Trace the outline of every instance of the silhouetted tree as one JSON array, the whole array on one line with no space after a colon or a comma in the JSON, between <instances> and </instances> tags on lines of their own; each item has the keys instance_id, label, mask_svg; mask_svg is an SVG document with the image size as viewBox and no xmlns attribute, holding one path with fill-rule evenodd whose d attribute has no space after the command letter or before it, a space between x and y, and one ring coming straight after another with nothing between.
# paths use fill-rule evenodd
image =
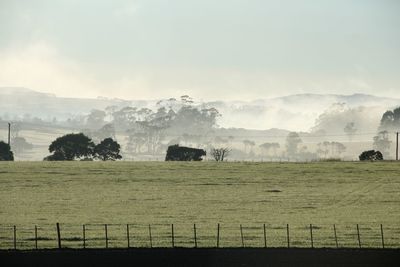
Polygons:
<instances>
[{"instance_id":1,"label":"silhouetted tree","mask_svg":"<svg viewBox=\"0 0 400 267\"><path fill-rule=\"evenodd\" d=\"M206 151L202 149L199 149L187 147L182 147L178 145L173 145L168 147L166 156L165 160L168 161L200 161L202 160L202 156L206 156Z\"/></svg>"},{"instance_id":2,"label":"silhouetted tree","mask_svg":"<svg viewBox=\"0 0 400 267\"><path fill-rule=\"evenodd\" d=\"M54 154L44 159L46 160L67 160L69 161L77 159L88 159L94 157L94 149L95 145L91 139L82 133L76 134L68 134L58 138L50 144L49 148L49 152Z\"/></svg>"},{"instance_id":3,"label":"silhouetted tree","mask_svg":"<svg viewBox=\"0 0 400 267\"><path fill-rule=\"evenodd\" d=\"M360 161L364 161L368 160L373 161L379 160L383 160L383 156L381 152L380 151L370 150L368 151L364 151L359 157Z\"/></svg>"},{"instance_id":4,"label":"silhouetted tree","mask_svg":"<svg viewBox=\"0 0 400 267\"><path fill-rule=\"evenodd\" d=\"M225 147L223 148L212 148L211 150L211 154L216 161L224 161L229 154L231 150L231 149Z\"/></svg>"},{"instance_id":5,"label":"silhouetted tree","mask_svg":"<svg viewBox=\"0 0 400 267\"><path fill-rule=\"evenodd\" d=\"M94 150L95 154L95 157L100 159L103 161L111 160L113 161L115 160L122 159L122 156L118 153L120 153L120 145L115 141L111 138L107 138L105 139L95 146Z\"/></svg>"},{"instance_id":6,"label":"silhouetted tree","mask_svg":"<svg viewBox=\"0 0 400 267\"><path fill-rule=\"evenodd\" d=\"M55 151L54 153L44 158L43 160L48 161L64 161L66 160L64 155L63 153L59 151Z\"/></svg>"},{"instance_id":7,"label":"silhouetted tree","mask_svg":"<svg viewBox=\"0 0 400 267\"><path fill-rule=\"evenodd\" d=\"M380 128L382 130L392 130L400 128L400 106L392 111L386 111L382 116L379 129Z\"/></svg>"},{"instance_id":8,"label":"silhouetted tree","mask_svg":"<svg viewBox=\"0 0 400 267\"><path fill-rule=\"evenodd\" d=\"M14 156L12 151L11 150L10 145L2 141L0 141L0 161L14 161Z\"/></svg>"}]
</instances>

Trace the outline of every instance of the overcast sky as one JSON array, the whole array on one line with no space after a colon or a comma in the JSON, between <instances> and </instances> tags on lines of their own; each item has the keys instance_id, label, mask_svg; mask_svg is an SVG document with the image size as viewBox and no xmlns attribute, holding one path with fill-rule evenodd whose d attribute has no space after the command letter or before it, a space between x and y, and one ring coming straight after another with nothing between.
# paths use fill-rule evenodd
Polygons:
<instances>
[{"instance_id":1,"label":"overcast sky","mask_svg":"<svg viewBox=\"0 0 400 267\"><path fill-rule=\"evenodd\" d=\"M0 0L0 86L21 86L62 96L87 97L105 96L132 99L148 99L172 97L188 94L197 99L226 99L247 100L301 93L336 93L341 94L364 93L386 96L400 96L400 0L275 0L139 0L135 1L121 0Z\"/></svg>"}]
</instances>

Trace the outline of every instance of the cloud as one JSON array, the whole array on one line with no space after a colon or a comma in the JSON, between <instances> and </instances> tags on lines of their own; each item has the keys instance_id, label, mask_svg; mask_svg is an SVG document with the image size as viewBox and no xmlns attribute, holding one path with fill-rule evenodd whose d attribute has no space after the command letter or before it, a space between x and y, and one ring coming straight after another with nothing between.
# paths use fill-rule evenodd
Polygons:
<instances>
[{"instance_id":1,"label":"cloud","mask_svg":"<svg viewBox=\"0 0 400 267\"><path fill-rule=\"evenodd\" d=\"M259 69L247 69L231 67L178 66L168 66L153 64L126 65L112 64L106 61L102 62L91 62L76 59L63 53L56 46L46 40L40 40L22 45L14 44L5 49L0 50L0 86L14 86L25 87L67 97L91 97L104 96L113 98L136 99L156 99L174 97L187 94L197 99L210 100L247 100L273 97L292 94L309 93L327 93L329 87L330 93L352 93L357 92L376 93L377 83L372 81L360 73L351 74L346 77L334 75L308 73L300 70L296 72ZM398 92L394 86L389 89L379 91L380 96L390 92Z\"/></svg>"},{"instance_id":2,"label":"cloud","mask_svg":"<svg viewBox=\"0 0 400 267\"><path fill-rule=\"evenodd\" d=\"M55 93L62 96L71 96L92 97L96 95L95 88L99 85L95 78L86 71L76 62L62 57L54 46L44 41L38 41L24 46L16 46L0 51L0 86L18 86Z\"/></svg>"},{"instance_id":3,"label":"cloud","mask_svg":"<svg viewBox=\"0 0 400 267\"><path fill-rule=\"evenodd\" d=\"M112 13L115 18L120 19L131 17L136 14L139 8L139 4L135 2L129 2L122 6L115 7Z\"/></svg>"}]
</instances>

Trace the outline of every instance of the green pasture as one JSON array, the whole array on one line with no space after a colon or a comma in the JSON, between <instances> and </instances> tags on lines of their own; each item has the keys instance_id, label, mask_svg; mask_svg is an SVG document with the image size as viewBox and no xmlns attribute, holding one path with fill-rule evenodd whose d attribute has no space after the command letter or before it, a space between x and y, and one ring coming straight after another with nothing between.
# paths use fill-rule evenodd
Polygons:
<instances>
[{"instance_id":1,"label":"green pasture","mask_svg":"<svg viewBox=\"0 0 400 267\"><path fill-rule=\"evenodd\" d=\"M358 247L356 224L359 224L362 247L381 247L380 223L383 225L385 247L400 247L400 164L395 162L370 163L345 162L291 163L226 163L204 162L0 162L0 248L13 248L13 225L17 230L17 247L22 248L34 248L34 226L38 226L38 247L53 247L57 246L55 226L56 222L60 222L63 246L82 247L82 224L86 225L86 247L105 247L104 224L108 224L109 247L127 247L126 224L130 224L130 246L150 246L149 223L151 227L153 246L171 246L171 224L174 224L175 246L193 246L194 225L196 223L198 246L216 246L217 223L220 224L220 246L242 246L240 227L242 224L243 242L245 246L264 246L263 224L266 225L267 246L287 246L287 223L290 231L290 246L310 247L310 224L313 224L314 247L336 247L332 225L336 224L339 247Z\"/></svg>"}]
</instances>

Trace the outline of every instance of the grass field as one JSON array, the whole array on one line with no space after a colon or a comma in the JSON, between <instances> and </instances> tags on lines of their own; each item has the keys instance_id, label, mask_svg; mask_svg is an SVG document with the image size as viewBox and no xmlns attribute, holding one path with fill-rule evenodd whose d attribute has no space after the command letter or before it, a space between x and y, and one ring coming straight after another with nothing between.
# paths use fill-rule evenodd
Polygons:
<instances>
[{"instance_id":1,"label":"grass field","mask_svg":"<svg viewBox=\"0 0 400 267\"><path fill-rule=\"evenodd\" d=\"M0 164L0 248L12 247L12 226L16 224L18 231L18 246L24 248L32 247L33 227L39 225L39 247L55 246L55 223L60 222L65 246L82 247L82 224L87 224L87 246L98 247L104 246L104 223L109 224L109 246L126 246L126 224L131 223L132 246L148 246L148 225L152 224L153 246L170 246L170 223L174 224L176 246L193 246L193 224L196 223L199 246L215 246L216 224L221 223L220 246L241 246L240 223L243 227L245 246L263 246L263 224L266 224L268 246L286 246L286 224L290 224L290 238L291 246L305 247L310 245L310 235L309 224L313 224L314 245L318 247L335 246L332 226L336 223L339 246L358 247L356 224L359 224L362 244L366 247L377 247L381 245L380 224L384 226L386 247L400 247L400 164L393 162L371 163L331 162L309 163L266 163L160 162L12 162Z\"/></svg>"}]
</instances>

